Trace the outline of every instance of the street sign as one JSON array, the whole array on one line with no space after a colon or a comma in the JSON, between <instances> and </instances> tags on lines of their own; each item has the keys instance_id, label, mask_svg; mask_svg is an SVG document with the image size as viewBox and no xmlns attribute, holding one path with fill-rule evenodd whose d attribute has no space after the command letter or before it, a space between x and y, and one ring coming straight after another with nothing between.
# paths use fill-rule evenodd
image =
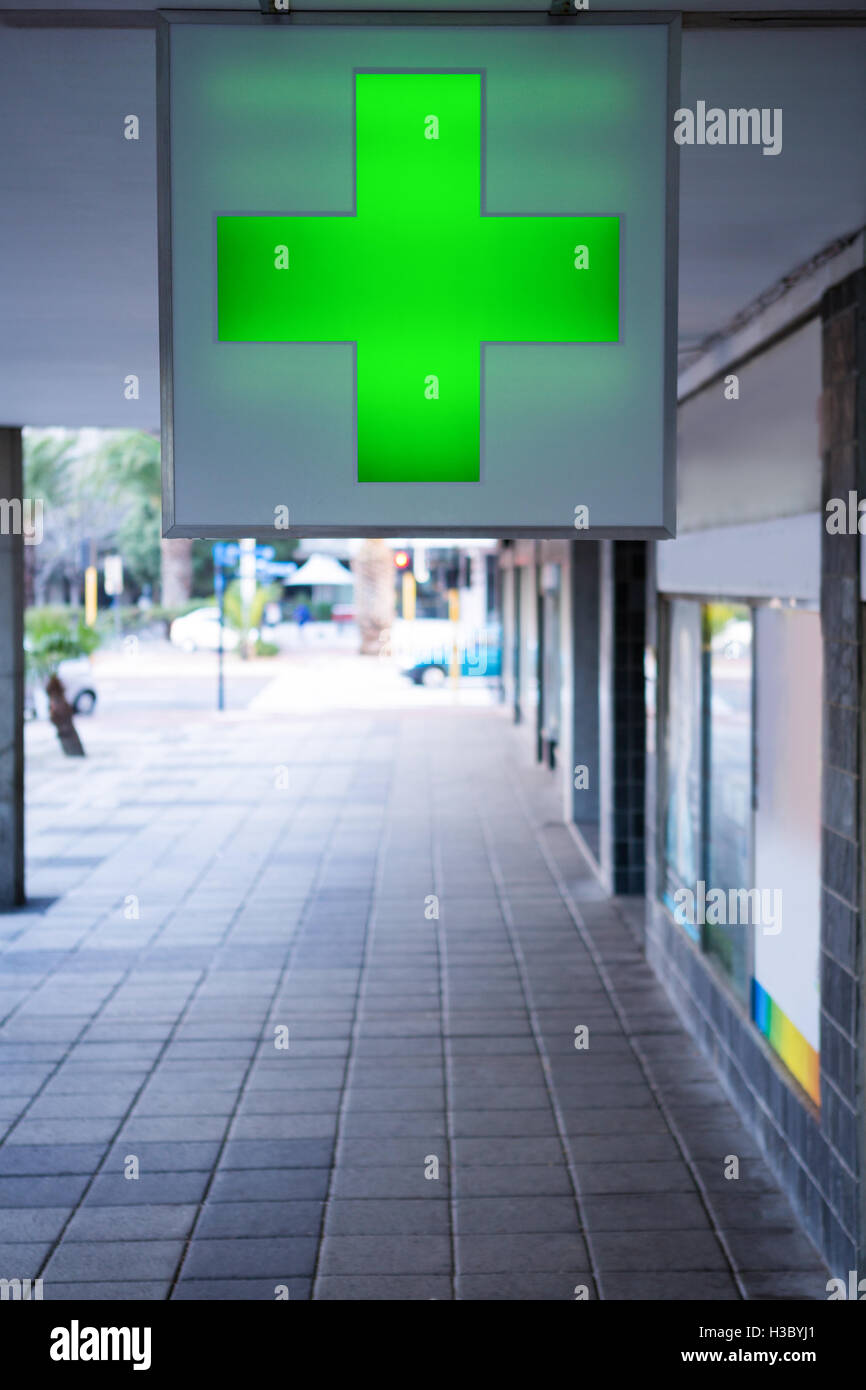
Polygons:
<instances>
[{"instance_id":1,"label":"street sign","mask_svg":"<svg viewBox=\"0 0 866 1390\"><path fill-rule=\"evenodd\" d=\"M232 568L238 565L241 553L241 546L237 543L215 542L212 549L214 565L228 568ZM268 562L273 560L275 555L275 547L266 545L257 545L254 550L257 561Z\"/></svg>"},{"instance_id":2,"label":"street sign","mask_svg":"<svg viewBox=\"0 0 866 1390\"><path fill-rule=\"evenodd\" d=\"M668 15L611 23L603 17L552 18L546 15L338 16L309 13L286 21L167 15L160 30L161 284L166 534L351 535L666 535L674 530L675 149L670 133L678 71L678 25Z\"/></svg>"},{"instance_id":3,"label":"street sign","mask_svg":"<svg viewBox=\"0 0 866 1390\"><path fill-rule=\"evenodd\" d=\"M213 558L215 566L230 568L236 566L239 560L240 548L237 543L230 543L218 542L213 545Z\"/></svg>"},{"instance_id":4,"label":"street sign","mask_svg":"<svg viewBox=\"0 0 866 1390\"><path fill-rule=\"evenodd\" d=\"M124 585L122 557L116 553L104 556L104 588L107 596L122 596Z\"/></svg>"}]
</instances>

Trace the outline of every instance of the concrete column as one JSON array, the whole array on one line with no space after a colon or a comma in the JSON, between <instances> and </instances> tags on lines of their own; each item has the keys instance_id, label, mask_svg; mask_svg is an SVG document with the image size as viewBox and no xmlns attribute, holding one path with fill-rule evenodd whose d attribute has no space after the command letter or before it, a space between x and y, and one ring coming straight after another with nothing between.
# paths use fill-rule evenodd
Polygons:
<instances>
[{"instance_id":1,"label":"concrete column","mask_svg":"<svg viewBox=\"0 0 866 1390\"><path fill-rule=\"evenodd\" d=\"M646 729L644 654L646 638L646 587L647 543L643 541L615 541L613 564L614 604L613 699L614 756L613 777L613 880L616 893L641 896L645 889L645 823Z\"/></svg>"},{"instance_id":2,"label":"concrete column","mask_svg":"<svg viewBox=\"0 0 866 1390\"><path fill-rule=\"evenodd\" d=\"M599 732L601 774L600 842L602 871L613 893L620 895L643 895L645 888L645 831L646 721L644 677L644 649L646 638L646 585L647 543L642 541L606 541L601 544L599 662L600 679Z\"/></svg>"},{"instance_id":3,"label":"concrete column","mask_svg":"<svg viewBox=\"0 0 866 1390\"><path fill-rule=\"evenodd\" d=\"M23 719L24 673L23 639L24 549L19 519L23 500L21 429L0 427L0 911L21 905L24 901L23 782Z\"/></svg>"},{"instance_id":4,"label":"concrete column","mask_svg":"<svg viewBox=\"0 0 866 1390\"><path fill-rule=\"evenodd\" d=\"M571 542L570 585L569 591L572 641L571 662L573 675L571 759L566 771L571 798L570 815L597 859L600 852L600 810L601 800L599 671L600 643L600 543L588 540ZM574 789L574 766L585 766L588 771L588 787Z\"/></svg>"}]
</instances>

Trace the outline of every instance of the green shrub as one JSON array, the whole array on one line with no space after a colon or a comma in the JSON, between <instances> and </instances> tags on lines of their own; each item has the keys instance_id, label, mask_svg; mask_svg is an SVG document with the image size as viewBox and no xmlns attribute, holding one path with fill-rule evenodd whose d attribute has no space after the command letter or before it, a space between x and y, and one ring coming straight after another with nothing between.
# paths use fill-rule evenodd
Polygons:
<instances>
[{"instance_id":1,"label":"green shrub","mask_svg":"<svg viewBox=\"0 0 866 1390\"><path fill-rule=\"evenodd\" d=\"M100 636L97 631L86 626L80 610L48 606L28 609L25 615L25 647L28 669L43 685L57 670L62 661L91 654L100 644Z\"/></svg>"}]
</instances>

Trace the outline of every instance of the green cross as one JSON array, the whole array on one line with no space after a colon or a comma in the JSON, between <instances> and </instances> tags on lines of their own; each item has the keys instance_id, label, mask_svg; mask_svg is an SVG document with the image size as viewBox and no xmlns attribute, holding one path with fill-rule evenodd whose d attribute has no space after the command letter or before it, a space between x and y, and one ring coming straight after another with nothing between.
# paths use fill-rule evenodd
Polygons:
<instances>
[{"instance_id":1,"label":"green cross","mask_svg":"<svg viewBox=\"0 0 866 1390\"><path fill-rule=\"evenodd\" d=\"M484 344L617 342L619 335L619 217L601 216L486 214L482 207L481 73L356 73L356 204L353 213L219 216L217 220L218 339L232 342L354 343L356 345L358 481L477 481L480 476L481 387Z\"/></svg>"}]
</instances>

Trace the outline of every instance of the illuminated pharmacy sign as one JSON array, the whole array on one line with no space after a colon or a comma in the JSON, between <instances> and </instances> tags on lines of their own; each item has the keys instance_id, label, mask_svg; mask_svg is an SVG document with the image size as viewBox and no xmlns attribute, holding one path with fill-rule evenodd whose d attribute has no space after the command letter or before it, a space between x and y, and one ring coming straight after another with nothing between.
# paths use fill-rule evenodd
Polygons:
<instances>
[{"instance_id":1,"label":"illuminated pharmacy sign","mask_svg":"<svg viewBox=\"0 0 866 1390\"><path fill-rule=\"evenodd\" d=\"M162 358L167 531L175 535L260 533L576 535L575 524L597 534L665 534L673 530L672 397L672 152L666 126L675 61L671 24L474 23L426 24L328 23L309 15L305 23L164 22L160 45Z\"/></svg>"}]
</instances>

